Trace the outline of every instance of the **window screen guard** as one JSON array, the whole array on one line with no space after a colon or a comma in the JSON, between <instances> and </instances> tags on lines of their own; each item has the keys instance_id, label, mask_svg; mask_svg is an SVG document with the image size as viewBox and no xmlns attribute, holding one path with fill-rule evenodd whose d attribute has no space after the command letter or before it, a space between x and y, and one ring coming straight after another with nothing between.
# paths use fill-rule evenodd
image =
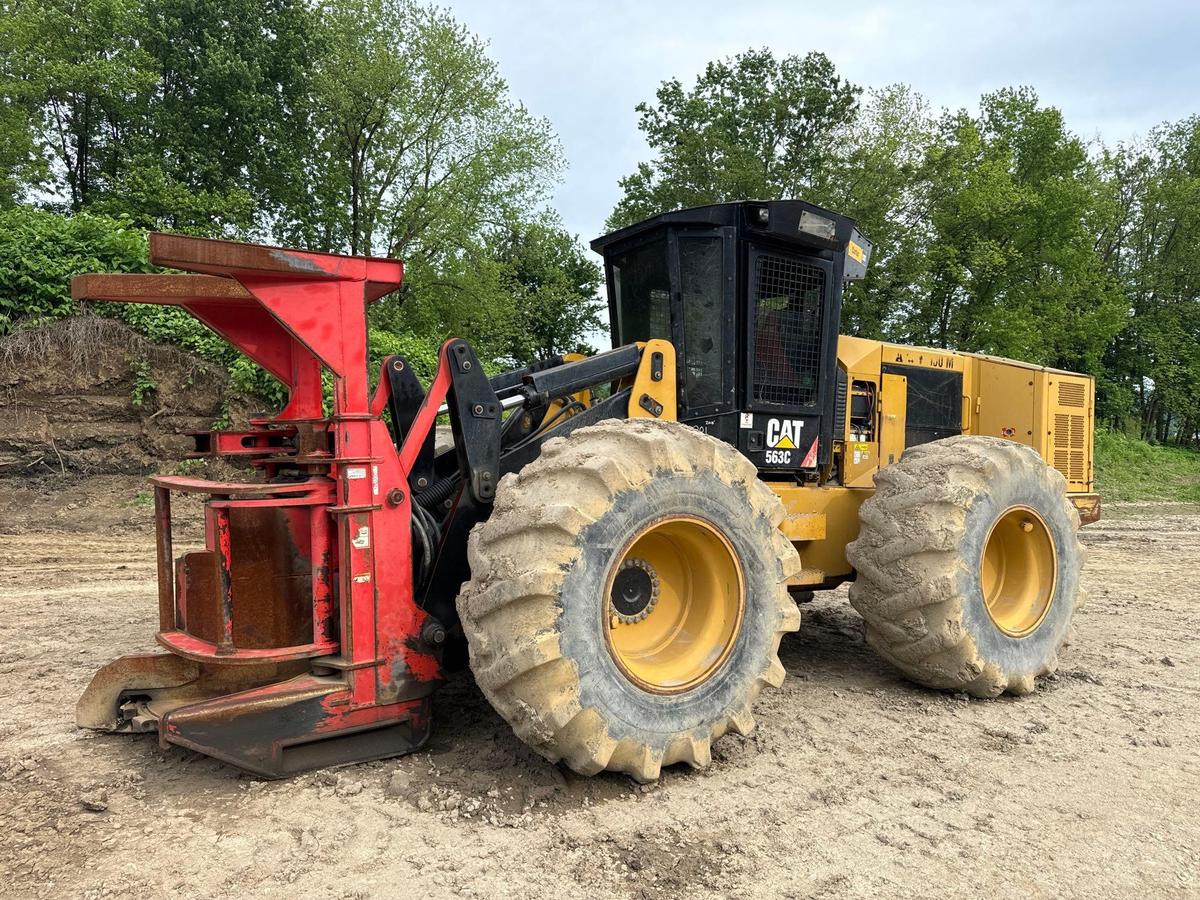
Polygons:
<instances>
[{"instance_id":1,"label":"window screen guard","mask_svg":"<svg viewBox=\"0 0 1200 900\"><path fill-rule=\"evenodd\" d=\"M886 374L904 375L907 381L906 448L962 433L962 373L914 366L885 364L881 370Z\"/></svg>"},{"instance_id":2,"label":"window screen guard","mask_svg":"<svg viewBox=\"0 0 1200 900\"><path fill-rule=\"evenodd\" d=\"M785 407L812 407L818 402L823 345L823 314L828 271L822 266L801 258L752 250L750 290L753 320L752 373L752 401L757 404Z\"/></svg>"}]
</instances>

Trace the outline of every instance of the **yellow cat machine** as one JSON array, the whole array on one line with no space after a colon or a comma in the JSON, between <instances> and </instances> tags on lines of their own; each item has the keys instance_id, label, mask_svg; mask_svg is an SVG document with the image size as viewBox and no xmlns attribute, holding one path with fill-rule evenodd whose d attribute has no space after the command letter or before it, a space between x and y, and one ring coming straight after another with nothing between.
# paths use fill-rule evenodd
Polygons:
<instances>
[{"instance_id":1,"label":"yellow cat machine","mask_svg":"<svg viewBox=\"0 0 1200 900\"><path fill-rule=\"evenodd\" d=\"M649 781L668 763L709 764L711 742L728 731L750 732L754 697L786 676L777 654L782 636L801 627L797 602L846 580L872 647L915 682L983 697L1028 693L1056 664L1080 596L1078 527L1100 515L1092 477L1093 385L1090 377L984 356L838 337L843 285L866 274L872 247L851 220L799 200L722 204L664 214L592 242L605 261L614 350L587 357L560 357L489 377L467 341L447 339L428 387L402 356L388 357L375 380L367 378L364 307L400 285L400 263L158 235L150 241L153 261L193 275L83 276L74 285L79 299L166 303L183 307L266 367L290 388L287 407L245 431L196 434L196 453L249 461L257 477L241 483L157 477L160 642L165 652L120 658L99 672L78 705L80 725L147 732L272 778L317 766L401 754L421 746L431 730L429 697L448 671L469 665L484 694L525 743L584 774L613 769ZM177 492L206 494L207 547L173 559L169 497ZM437 452L433 430L439 412L448 413L454 445ZM322 403L322 377L334 386L331 407Z\"/></svg>"}]
</instances>

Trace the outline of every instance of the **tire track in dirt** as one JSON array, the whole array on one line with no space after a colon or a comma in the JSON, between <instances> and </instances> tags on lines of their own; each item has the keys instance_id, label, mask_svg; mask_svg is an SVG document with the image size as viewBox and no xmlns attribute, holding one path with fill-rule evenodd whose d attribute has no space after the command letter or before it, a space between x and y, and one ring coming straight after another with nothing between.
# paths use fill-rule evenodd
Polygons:
<instances>
[{"instance_id":1,"label":"tire track in dirt","mask_svg":"<svg viewBox=\"0 0 1200 900\"><path fill-rule=\"evenodd\" d=\"M975 701L912 687L871 654L842 590L805 606L801 632L784 640L780 655L791 677L756 706L757 731L715 743L713 767L700 773L672 767L656 785L641 787L618 775L584 779L546 764L514 739L468 678L455 678L435 699L435 733L427 750L413 756L264 783L179 749L161 750L151 737L96 736L73 729L73 702L97 667L120 653L152 649L156 615L152 534L110 531L0 534L0 823L0 884L19 897L362 897L408 895L440 897L770 897L787 896L1192 897L1200 894L1200 826L1193 809L1200 792L1200 588L1200 508L1144 507L1110 510L1104 522L1084 530L1086 603L1060 670L1028 698Z\"/></svg>"}]
</instances>

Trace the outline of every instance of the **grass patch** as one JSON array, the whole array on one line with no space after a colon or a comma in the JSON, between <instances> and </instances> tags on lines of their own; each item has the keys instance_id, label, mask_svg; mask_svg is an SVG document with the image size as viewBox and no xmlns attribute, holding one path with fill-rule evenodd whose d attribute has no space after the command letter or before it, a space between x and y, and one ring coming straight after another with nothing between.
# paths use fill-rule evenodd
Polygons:
<instances>
[{"instance_id":1,"label":"grass patch","mask_svg":"<svg viewBox=\"0 0 1200 900\"><path fill-rule=\"evenodd\" d=\"M1200 502L1200 452L1180 448L1155 445L1119 433L1097 430L1095 437L1095 467L1098 490L1105 502L1154 501Z\"/></svg>"}]
</instances>

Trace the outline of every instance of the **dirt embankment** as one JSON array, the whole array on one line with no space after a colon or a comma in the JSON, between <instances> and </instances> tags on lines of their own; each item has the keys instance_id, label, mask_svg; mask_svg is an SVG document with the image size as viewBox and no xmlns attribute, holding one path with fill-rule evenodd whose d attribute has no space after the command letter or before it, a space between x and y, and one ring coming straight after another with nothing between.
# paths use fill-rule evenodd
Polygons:
<instances>
[{"instance_id":1,"label":"dirt embankment","mask_svg":"<svg viewBox=\"0 0 1200 900\"><path fill-rule=\"evenodd\" d=\"M30 478L52 474L144 474L181 459L192 444L184 432L209 429L223 414L229 379L223 370L178 349L150 343L120 322L93 316L77 316L33 330L19 332L0 341L0 477Z\"/></svg>"},{"instance_id":2,"label":"dirt embankment","mask_svg":"<svg viewBox=\"0 0 1200 900\"><path fill-rule=\"evenodd\" d=\"M0 893L17 897L257 898L548 897L600 898L957 897L1187 898L1200 896L1200 644L1200 507L1146 506L1109 512L1109 518L1084 530L1086 603L1077 616L1076 640L1033 696L982 701L916 688L878 660L862 640L861 623L840 590L805 606L802 628L780 648L789 679L756 704L757 731L720 740L706 772L672 767L651 787L612 774L588 779L549 765L523 746L464 675L438 693L432 742L419 754L265 783L180 748L161 750L151 736L93 735L73 728L73 704L96 668L117 654L151 650L156 618L153 538L146 518L118 530L96 517L94 531L0 534ZM78 487L101 510L106 487ZM22 497L49 510L66 499Z\"/></svg>"}]
</instances>

